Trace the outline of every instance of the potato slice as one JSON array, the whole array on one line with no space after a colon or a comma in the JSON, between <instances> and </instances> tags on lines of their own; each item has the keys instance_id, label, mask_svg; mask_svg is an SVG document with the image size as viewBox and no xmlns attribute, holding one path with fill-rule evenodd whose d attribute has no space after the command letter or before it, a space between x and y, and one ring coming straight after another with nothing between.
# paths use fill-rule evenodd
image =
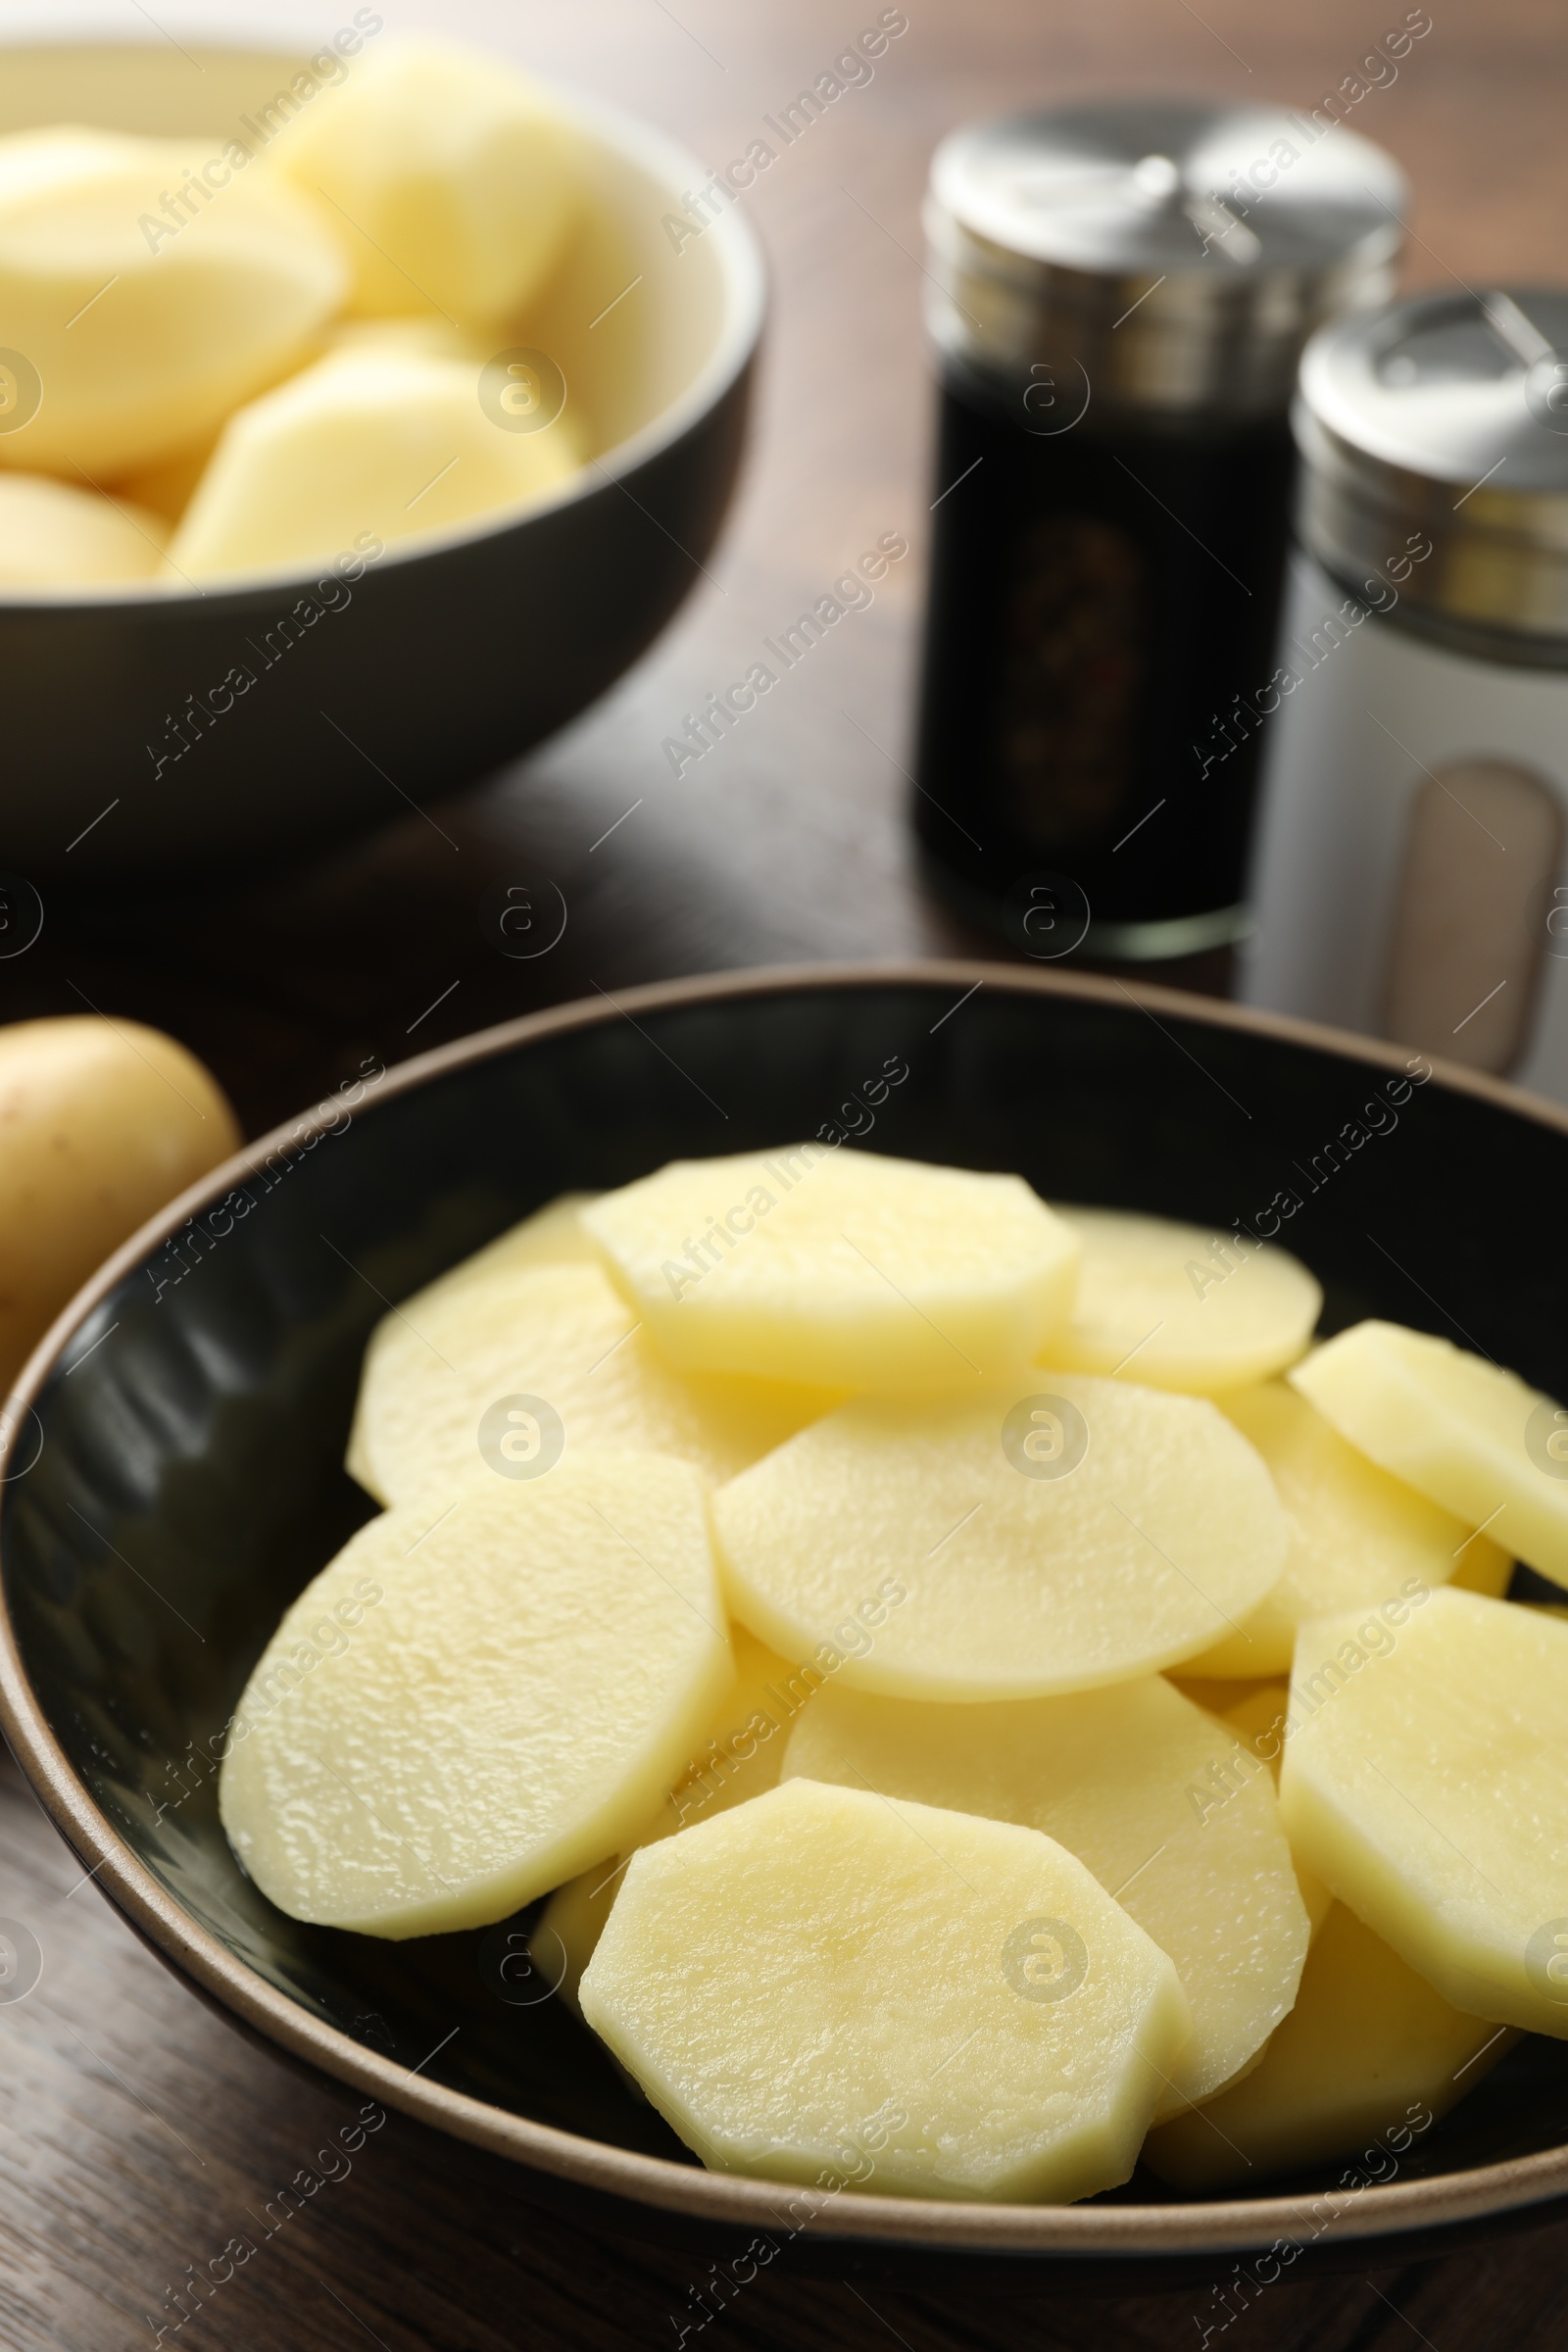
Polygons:
<instances>
[{"instance_id":1,"label":"potato slice","mask_svg":"<svg viewBox=\"0 0 1568 2352\"><path fill-rule=\"evenodd\" d=\"M542 430L518 434L498 429L479 407L473 367L417 351L370 347L333 353L231 416L171 542L170 564L191 579L256 568L322 564L376 537L386 545L547 498L578 470L583 454L575 422L563 414Z\"/></svg>"},{"instance_id":2,"label":"potato slice","mask_svg":"<svg viewBox=\"0 0 1568 2352\"><path fill-rule=\"evenodd\" d=\"M1289 1835L1309 1867L1454 2007L1479 2016L1568 2038L1568 1783L1562 1767L1562 1725L1568 1718L1568 1625L1548 1615L1446 1587L1369 1619L1351 1614L1302 1628L1294 1675L1280 1797Z\"/></svg>"},{"instance_id":3,"label":"potato slice","mask_svg":"<svg viewBox=\"0 0 1568 2352\"><path fill-rule=\"evenodd\" d=\"M718 1491L712 1507L732 1613L783 1654L808 1654L825 1642L847 1652L839 1671L846 1685L897 1696L958 1700L1037 1696L1123 1681L1194 1654L1257 1605L1280 1570L1288 1539L1284 1517L1260 1458L1211 1402L1076 1375L1030 1373L931 1401L858 1398L800 1434ZM1049 1396L1022 1385L1051 1380Z\"/></svg>"},{"instance_id":4,"label":"potato slice","mask_svg":"<svg viewBox=\"0 0 1568 2352\"><path fill-rule=\"evenodd\" d=\"M878 1697L834 1686L823 1691L791 1732L783 1775L870 1788L890 1797L1019 1824L1051 1836L1080 1860L1174 1963L1191 2010L1194 2032L1157 2100L1156 2115L1177 2113L1216 2092L1258 2050L1293 2004L1308 1942L1308 1928L1267 1769L1216 1721L1155 1675L1103 1690L1059 1697L959 1707Z\"/></svg>"},{"instance_id":5,"label":"potato slice","mask_svg":"<svg viewBox=\"0 0 1568 2352\"><path fill-rule=\"evenodd\" d=\"M510 1463L503 1475L523 1477L570 1445L654 1449L691 1460L714 1481L729 1477L838 1401L838 1393L807 1391L779 1383L727 1381L679 1374L663 1362L597 1264L533 1262L521 1256L484 1281L442 1282L384 1318L369 1342L348 1454L350 1473L379 1500L391 1501ZM508 1431L492 1431L486 1414L505 1424L508 1399L533 1416L532 1454L507 1451Z\"/></svg>"},{"instance_id":6,"label":"potato slice","mask_svg":"<svg viewBox=\"0 0 1568 2352\"><path fill-rule=\"evenodd\" d=\"M501 60L437 41L404 38L380 43L357 62L345 85L319 94L306 114L288 125L274 152L301 190L325 199L354 270L353 308L364 316L445 312L467 323L503 321L535 296L561 257L582 204L575 142L550 93Z\"/></svg>"},{"instance_id":7,"label":"potato slice","mask_svg":"<svg viewBox=\"0 0 1568 2352\"><path fill-rule=\"evenodd\" d=\"M559 1988L569 2007L578 2013L578 1984L608 1917L632 1851L762 1793L779 1783L790 1724L823 1682L822 1674L809 1667L793 1666L740 1628L730 1628L737 1679L695 1745L689 1761L621 1857L600 1862L552 1895L537 1927L541 1966L553 1977L565 1957Z\"/></svg>"},{"instance_id":8,"label":"potato slice","mask_svg":"<svg viewBox=\"0 0 1568 2352\"><path fill-rule=\"evenodd\" d=\"M1284 1572L1261 1605L1235 1631L1191 1663L1195 1675L1214 1677L1289 1673L1298 1626L1312 1617L1378 1606L1413 1575L1431 1586L1446 1582L1463 1566L1498 1591L1506 1582L1512 1566L1497 1544L1358 1452L1295 1388L1279 1381L1226 1396L1221 1407L1256 1448L1269 1468L1292 1532Z\"/></svg>"},{"instance_id":9,"label":"potato slice","mask_svg":"<svg viewBox=\"0 0 1568 2352\"><path fill-rule=\"evenodd\" d=\"M582 1218L666 1355L684 1366L889 1391L955 1385L979 1373L1031 1362L1070 1303L1078 1254L1075 1238L1018 1176L979 1174L807 1143L773 1152L676 1163L600 1200Z\"/></svg>"},{"instance_id":10,"label":"potato slice","mask_svg":"<svg viewBox=\"0 0 1568 2352\"><path fill-rule=\"evenodd\" d=\"M298 364L342 298L348 272L318 216L285 184L253 170L234 171L221 160L222 138L195 144L74 129L24 132L0 139L0 308L7 342L34 373L6 388L13 427L0 436L0 466L99 481L156 463L215 428L228 412ZM226 184L201 183L215 156Z\"/></svg>"},{"instance_id":11,"label":"potato slice","mask_svg":"<svg viewBox=\"0 0 1568 2352\"><path fill-rule=\"evenodd\" d=\"M149 578L161 563L167 528L161 517L130 503L40 475L0 473L0 588L24 591Z\"/></svg>"},{"instance_id":12,"label":"potato slice","mask_svg":"<svg viewBox=\"0 0 1568 2352\"><path fill-rule=\"evenodd\" d=\"M363 1528L286 1614L241 1697L219 1785L221 1819L238 1858L265 1893L291 1916L396 1939L497 1922L634 1834L680 1767L734 1672L706 1525L702 1481L689 1465L651 1454L584 1456L534 1482L490 1481L460 1496L439 1518L420 1508L391 1510Z\"/></svg>"},{"instance_id":13,"label":"potato slice","mask_svg":"<svg viewBox=\"0 0 1568 2352\"><path fill-rule=\"evenodd\" d=\"M495 1277L528 1267L568 1264L602 1266L598 1249L580 1225L578 1211L599 1196L587 1193L564 1193L465 1258L402 1302L402 1312L416 1325L424 1312L456 1292L484 1290Z\"/></svg>"},{"instance_id":14,"label":"potato slice","mask_svg":"<svg viewBox=\"0 0 1568 2352\"><path fill-rule=\"evenodd\" d=\"M1142 2153L1153 2173L1174 2186L1193 2193L1245 2185L1250 2193L1267 2176L1376 2146L1382 2163L1401 2152L1483 2078L1518 2035L1453 2008L1346 1907L1335 1903L1306 1962L1296 2006L1277 2030L1259 2065L1240 2083L1197 2110L1152 2131Z\"/></svg>"},{"instance_id":15,"label":"potato slice","mask_svg":"<svg viewBox=\"0 0 1568 2352\"><path fill-rule=\"evenodd\" d=\"M1289 1684L1277 1682L1258 1686L1231 1707L1215 1709L1232 1732L1269 1769L1276 1790L1279 1783L1289 1713ZM1298 1886L1308 1920L1311 1938L1314 1942L1333 1904L1332 1894L1321 1880L1293 1856Z\"/></svg>"},{"instance_id":16,"label":"potato slice","mask_svg":"<svg viewBox=\"0 0 1568 2352\"><path fill-rule=\"evenodd\" d=\"M892 2194L1070 2201L1126 2180L1143 2132L1187 2033L1186 2005L1171 1963L1066 1850L1033 1830L799 1780L635 1855L580 1989L584 2015L681 2137L714 2169Z\"/></svg>"},{"instance_id":17,"label":"potato slice","mask_svg":"<svg viewBox=\"0 0 1568 2352\"><path fill-rule=\"evenodd\" d=\"M1292 1372L1291 1381L1348 1440L1384 1468L1474 1526L1482 1526L1512 1554L1558 1584L1568 1585L1568 1410L1494 1364L1438 1338L1390 1323L1368 1320L1337 1336Z\"/></svg>"},{"instance_id":18,"label":"potato slice","mask_svg":"<svg viewBox=\"0 0 1568 2352\"><path fill-rule=\"evenodd\" d=\"M1208 1395L1258 1381L1294 1362L1306 1346L1321 1307L1321 1288L1290 1252L1238 1235L1119 1210L1062 1207L1056 1212L1083 1245L1082 1266L1072 1316L1056 1331L1040 1360L1063 1368L1107 1375L1121 1372L1140 1385Z\"/></svg>"}]
</instances>

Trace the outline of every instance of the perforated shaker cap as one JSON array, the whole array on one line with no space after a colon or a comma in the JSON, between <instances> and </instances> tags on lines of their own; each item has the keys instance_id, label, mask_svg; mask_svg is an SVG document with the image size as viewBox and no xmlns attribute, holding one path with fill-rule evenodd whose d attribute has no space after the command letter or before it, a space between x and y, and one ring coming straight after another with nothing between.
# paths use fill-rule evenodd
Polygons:
<instances>
[{"instance_id":1,"label":"perforated shaker cap","mask_svg":"<svg viewBox=\"0 0 1568 2352\"><path fill-rule=\"evenodd\" d=\"M1348 320L1322 330L1304 353L1294 423L1304 462L1298 523L1308 550L1352 587L1406 555L1408 541L1429 541L1432 549L1400 576L1403 607L1446 623L1512 632L1538 641L1544 659L1568 641L1568 291L1518 288L1424 295L1393 306L1375 318Z\"/></svg>"},{"instance_id":2,"label":"perforated shaker cap","mask_svg":"<svg viewBox=\"0 0 1568 2352\"><path fill-rule=\"evenodd\" d=\"M1284 413L1304 339L1329 317L1386 301L1402 233L1404 177L1383 150L1325 116L1165 100L1096 105L987 121L954 132L935 154L925 217L930 258L929 326L942 357L1010 394L1049 368L1064 392L1112 411L1142 410L1170 416Z\"/></svg>"}]
</instances>

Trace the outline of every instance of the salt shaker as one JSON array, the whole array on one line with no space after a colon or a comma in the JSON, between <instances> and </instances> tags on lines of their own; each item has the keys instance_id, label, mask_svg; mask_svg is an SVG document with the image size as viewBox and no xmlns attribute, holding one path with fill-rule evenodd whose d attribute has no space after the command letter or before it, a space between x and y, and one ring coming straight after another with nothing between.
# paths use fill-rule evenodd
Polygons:
<instances>
[{"instance_id":1,"label":"salt shaker","mask_svg":"<svg viewBox=\"0 0 1568 2352\"><path fill-rule=\"evenodd\" d=\"M935 156L927 207L928 324L939 366L941 409L914 816L931 880L959 909L1033 955L1080 946L1102 958L1184 956L1239 938L1256 748L1233 714L1272 651L1295 464L1287 413L1302 342L1325 318L1386 300L1399 240L1404 182L1383 151L1327 116L1174 102L1092 106L978 123L950 136Z\"/></svg>"},{"instance_id":2,"label":"salt shaker","mask_svg":"<svg viewBox=\"0 0 1568 2352\"><path fill-rule=\"evenodd\" d=\"M1249 1001L1387 1036L1568 1100L1568 292L1520 290L1432 293L1323 331L1304 354L1295 423L1302 461L1291 586L1266 692L1272 718L1253 888L1257 927L1243 980Z\"/></svg>"}]
</instances>

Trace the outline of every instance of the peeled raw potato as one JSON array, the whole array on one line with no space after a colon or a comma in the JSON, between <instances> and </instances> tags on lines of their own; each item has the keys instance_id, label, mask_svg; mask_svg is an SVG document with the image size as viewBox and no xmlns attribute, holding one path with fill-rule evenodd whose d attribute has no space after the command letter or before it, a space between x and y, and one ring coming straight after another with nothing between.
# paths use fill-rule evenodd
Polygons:
<instances>
[{"instance_id":1,"label":"peeled raw potato","mask_svg":"<svg viewBox=\"0 0 1568 2352\"><path fill-rule=\"evenodd\" d=\"M1289 1685L1280 1681L1255 1687L1230 1708L1216 1710L1244 1746L1267 1766L1277 1789L1289 1717ZM1315 1940L1334 1900L1325 1884L1298 1861L1294 1863L1298 1890L1308 1919L1311 1937ZM1222 1690L1227 1687L1221 1683L1213 1688Z\"/></svg>"},{"instance_id":2,"label":"peeled raw potato","mask_svg":"<svg viewBox=\"0 0 1568 2352\"><path fill-rule=\"evenodd\" d=\"M712 1505L731 1612L778 1651L801 1656L860 1627L870 1639L837 1670L844 1685L897 1696L968 1701L1044 1695L1128 1680L1194 1654L1257 1605L1281 1570L1288 1527L1260 1458L1212 1403L1081 1375L1034 1372L928 1401L860 1397L818 1421L719 1490ZM1050 1396L1030 1393L1049 1379Z\"/></svg>"},{"instance_id":3,"label":"peeled raw potato","mask_svg":"<svg viewBox=\"0 0 1568 2352\"><path fill-rule=\"evenodd\" d=\"M276 177L219 163L228 181L200 198L201 174L222 147L65 128L15 134L0 140L0 309L7 343L37 372L42 398L30 420L0 436L0 466L100 480L156 463L215 427L227 413L298 363L344 296L348 271L317 214Z\"/></svg>"},{"instance_id":4,"label":"peeled raw potato","mask_svg":"<svg viewBox=\"0 0 1568 2352\"><path fill-rule=\"evenodd\" d=\"M171 545L170 564L191 579L233 571L329 561L368 531L389 544L546 497L579 468L583 452L565 412L536 433L502 431L479 407L476 368L454 359L371 347L334 353L232 415Z\"/></svg>"},{"instance_id":5,"label":"peeled raw potato","mask_svg":"<svg viewBox=\"0 0 1568 2352\"><path fill-rule=\"evenodd\" d=\"M1241 1627L1192 1663L1195 1675L1214 1677L1289 1673L1298 1626L1313 1617L1371 1607L1395 1595L1410 1575L1432 1586L1445 1583L1463 1566L1498 1591L1507 1581L1511 1563L1496 1544L1358 1453L1296 1389L1278 1381L1225 1396L1221 1407L1267 1463L1291 1529L1285 1571L1266 1598Z\"/></svg>"},{"instance_id":6,"label":"peeled raw potato","mask_svg":"<svg viewBox=\"0 0 1568 2352\"><path fill-rule=\"evenodd\" d=\"M1069 1369L1108 1375L1121 1371L1141 1385L1207 1395L1260 1380L1294 1362L1307 1344L1322 1305L1321 1287L1300 1263L1284 1250L1203 1228L1123 1211L1071 1207L1056 1212L1082 1243L1083 1255L1078 1291L1071 1317L1054 1335L1041 1360Z\"/></svg>"},{"instance_id":7,"label":"peeled raw potato","mask_svg":"<svg viewBox=\"0 0 1568 2352\"><path fill-rule=\"evenodd\" d=\"M542 1966L553 1953L552 1976L565 1958L559 1990L576 2011L578 1984L616 1894L628 1852L751 1799L775 1786L782 1772L789 1724L824 1680L813 1668L793 1666L740 1629L731 1629L737 1679L694 1746L691 1758L621 1860L604 1860L552 1895L535 1933Z\"/></svg>"},{"instance_id":8,"label":"peeled raw potato","mask_svg":"<svg viewBox=\"0 0 1568 2352\"><path fill-rule=\"evenodd\" d=\"M240 1148L240 1132L228 1102L204 1065L172 1038L135 1022L82 1015L19 1022L0 1028L0 1384L8 1385L54 1317L109 1254L161 1207ZM10 891L0 893L0 945L24 915ZM148 1295L156 1300L164 1284L181 1279L186 1259L166 1258Z\"/></svg>"},{"instance_id":9,"label":"peeled raw potato","mask_svg":"<svg viewBox=\"0 0 1568 2352\"><path fill-rule=\"evenodd\" d=\"M1243 2082L1193 2113L1162 2125L1145 2141L1144 2158L1159 2178L1188 2192L1253 2185L1268 2176L1380 2143L1398 2154L1478 2082L1517 2036L1453 2008L1347 1908L1336 1903L1306 1962L1296 2006L1277 2030L1260 2063Z\"/></svg>"},{"instance_id":10,"label":"peeled raw potato","mask_svg":"<svg viewBox=\"0 0 1568 2352\"><path fill-rule=\"evenodd\" d=\"M680 1162L600 1199L583 1218L663 1352L684 1366L851 1387L895 1390L957 1385L988 1371L1030 1362L1070 1305L1079 1250L1073 1236L1018 1176L980 1174L808 1144L771 1152Z\"/></svg>"},{"instance_id":11,"label":"peeled raw potato","mask_svg":"<svg viewBox=\"0 0 1568 2352\"><path fill-rule=\"evenodd\" d=\"M276 150L283 169L300 187L329 205L354 273L353 308L371 316L444 310L466 323L508 319L537 293L561 256L582 203L572 136L547 91L498 59L432 41L402 39L368 51L344 85L321 95L285 132Z\"/></svg>"},{"instance_id":12,"label":"peeled raw potato","mask_svg":"<svg viewBox=\"0 0 1568 2352\"><path fill-rule=\"evenodd\" d=\"M160 516L134 505L39 474L0 473L0 588L35 589L146 579L161 564L167 527Z\"/></svg>"},{"instance_id":13,"label":"peeled raw potato","mask_svg":"<svg viewBox=\"0 0 1568 2352\"><path fill-rule=\"evenodd\" d=\"M1187 2031L1186 2005L1169 1961L1070 1854L1036 1831L799 1780L635 1855L579 1991L584 2015L685 2142L715 2169L897 2195L1069 2201L1124 2181Z\"/></svg>"},{"instance_id":14,"label":"peeled raw potato","mask_svg":"<svg viewBox=\"0 0 1568 2352\"><path fill-rule=\"evenodd\" d=\"M1568 2038L1568 1779L1563 1772L1562 1728L1568 1717L1568 1624L1549 1615L1447 1588L1411 1600L1406 1619L1332 1617L1302 1629L1295 1670L1280 1797L1289 1835L1308 1866L1448 2002L1471 2014Z\"/></svg>"},{"instance_id":15,"label":"peeled raw potato","mask_svg":"<svg viewBox=\"0 0 1568 2352\"><path fill-rule=\"evenodd\" d=\"M458 1291L480 1291L497 1276L539 1265L583 1264L600 1267L600 1253L579 1223L578 1211L599 1196L587 1193L564 1193L506 1231L402 1302L402 1312L417 1325L424 1311Z\"/></svg>"},{"instance_id":16,"label":"peeled raw potato","mask_svg":"<svg viewBox=\"0 0 1568 2352\"><path fill-rule=\"evenodd\" d=\"M1293 1383L1355 1447L1473 1527L1485 1525L1499 1545L1556 1583L1568 1585L1568 1412L1508 1371L1438 1338L1389 1323L1368 1320L1334 1338L1292 1372Z\"/></svg>"},{"instance_id":17,"label":"peeled raw potato","mask_svg":"<svg viewBox=\"0 0 1568 2352\"><path fill-rule=\"evenodd\" d=\"M808 1392L782 1383L718 1381L680 1374L662 1360L597 1264L517 1258L483 1284L442 1282L383 1318L368 1346L348 1455L349 1472L380 1501L403 1499L419 1490L484 1473L480 1424L489 1408L512 1396L542 1400L560 1417L566 1449L586 1445L655 1450L691 1460L714 1481L727 1478L838 1401L837 1392Z\"/></svg>"},{"instance_id":18,"label":"peeled raw potato","mask_svg":"<svg viewBox=\"0 0 1568 2352\"><path fill-rule=\"evenodd\" d=\"M1155 2114L1173 2114L1211 2095L1256 2053L1294 2003L1309 1931L1268 1773L1226 1730L1156 1675L1102 1690L1062 1697L961 1707L882 1698L833 1686L821 1692L791 1733L783 1776L870 1788L887 1796L1034 1828L1067 1847L1173 1962L1191 2010L1193 2034L1160 2088Z\"/></svg>"},{"instance_id":19,"label":"peeled raw potato","mask_svg":"<svg viewBox=\"0 0 1568 2352\"><path fill-rule=\"evenodd\" d=\"M439 1518L420 1508L392 1509L361 1530L287 1613L245 1688L220 1780L220 1818L238 1857L266 1895L293 1917L398 1939L501 1920L636 1833L689 1754L733 1672L705 1518L703 1484L691 1466L651 1454L586 1455L531 1482L497 1479L463 1494Z\"/></svg>"}]
</instances>

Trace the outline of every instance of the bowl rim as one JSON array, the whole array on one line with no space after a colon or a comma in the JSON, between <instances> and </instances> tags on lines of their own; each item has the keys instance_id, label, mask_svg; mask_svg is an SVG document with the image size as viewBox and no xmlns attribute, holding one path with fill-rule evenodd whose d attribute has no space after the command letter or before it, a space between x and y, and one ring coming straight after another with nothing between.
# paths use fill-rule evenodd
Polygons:
<instances>
[{"instance_id":1,"label":"bowl rim","mask_svg":"<svg viewBox=\"0 0 1568 2352\"><path fill-rule=\"evenodd\" d=\"M767 308L768 270L758 235L736 202L699 232L717 260L722 317L712 351L681 392L643 426L578 466L563 483L517 507L503 507L408 540L386 543L372 562L377 574L493 541L618 486L660 457L716 411L752 363L760 340ZM149 612L180 616L200 605L217 612L289 588L308 589L340 560L330 554L305 564L269 564L202 581L61 584L44 592L0 587L0 614ZM515 67L552 94L572 125L590 140L643 171L664 190L701 187L710 175L698 158L677 139L609 100L519 65L510 54L480 42L452 43ZM109 24L100 6L68 4L54 14L0 10L0 60L19 51L49 52L87 49L143 54L173 38L156 28ZM299 55L277 43L299 29L303 53L321 46L289 22L273 24L213 16L181 21L183 30L209 52L270 58L297 68Z\"/></svg>"},{"instance_id":2,"label":"bowl rim","mask_svg":"<svg viewBox=\"0 0 1568 2352\"><path fill-rule=\"evenodd\" d=\"M167 1963L239 2022L294 2058L486 2153L614 2199L759 2235L811 2227L817 2240L1015 2257L1141 2260L1251 2251L1315 2239L1332 2226L1341 2238L1370 2238L1480 2220L1568 2195L1568 2145L1438 2177L1301 2194L1152 2205L1007 2205L859 2194L836 2207L834 2191L721 2173L626 2150L509 2112L433 2081L424 2072L445 2041L411 2069L382 2056L312 2015L194 1923L128 1848L82 1786L56 1740L26 1674L10 1610L0 1591L0 1727L44 1810L88 1874ZM956 1000L944 1020L980 989L1136 1010L1164 1030L1163 1016L1331 1053L1381 1071L1407 1071L1407 1049L1289 1016L1152 985L986 961L904 960L773 965L662 982L549 1007L464 1037L390 1067L366 1111L463 1070L551 1038L661 1011L812 991L953 988ZM277 1154L297 1154L341 1121L341 1107L324 1102L250 1144L171 1202L116 1251L58 1316L25 1363L0 1416L0 1493L37 1395L77 1332L117 1285L187 1220ZM1568 1135L1568 1108L1483 1074L1423 1054L1436 1082Z\"/></svg>"}]
</instances>

